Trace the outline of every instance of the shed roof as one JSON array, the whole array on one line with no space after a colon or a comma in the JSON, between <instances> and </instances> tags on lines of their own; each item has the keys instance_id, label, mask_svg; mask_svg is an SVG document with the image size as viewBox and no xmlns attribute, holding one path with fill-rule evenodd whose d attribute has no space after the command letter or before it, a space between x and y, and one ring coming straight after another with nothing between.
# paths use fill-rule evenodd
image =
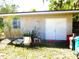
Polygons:
<instances>
[{"instance_id":1,"label":"shed roof","mask_svg":"<svg viewBox=\"0 0 79 59\"><path fill-rule=\"evenodd\" d=\"M33 11L29 12L21 12L9 13L0 13L0 16L6 16L19 15L37 15L50 14L58 14L71 13L79 13L79 10L60 10L58 11L39 11L31 12Z\"/></svg>"}]
</instances>

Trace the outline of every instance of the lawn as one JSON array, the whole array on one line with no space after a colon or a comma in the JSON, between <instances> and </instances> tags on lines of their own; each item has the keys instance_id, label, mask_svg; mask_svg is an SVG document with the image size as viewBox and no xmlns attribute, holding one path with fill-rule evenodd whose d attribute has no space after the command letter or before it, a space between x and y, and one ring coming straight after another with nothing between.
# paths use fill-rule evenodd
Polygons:
<instances>
[{"instance_id":1,"label":"lawn","mask_svg":"<svg viewBox=\"0 0 79 59\"><path fill-rule=\"evenodd\" d=\"M76 57L72 51L72 50L62 47L58 47L51 44L48 44L46 45L32 46L31 47L23 46L7 45L5 48L0 48L0 59L76 59Z\"/></svg>"}]
</instances>

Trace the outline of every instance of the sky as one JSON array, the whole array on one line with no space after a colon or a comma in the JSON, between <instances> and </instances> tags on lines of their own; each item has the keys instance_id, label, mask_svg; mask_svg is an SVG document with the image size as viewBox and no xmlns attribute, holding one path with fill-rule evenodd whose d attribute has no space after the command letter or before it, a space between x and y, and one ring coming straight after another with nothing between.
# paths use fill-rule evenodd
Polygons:
<instances>
[{"instance_id":1,"label":"sky","mask_svg":"<svg viewBox=\"0 0 79 59\"><path fill-rule=\"evenodd\" d=\"M45 0L44 4L43 1L44 0L6 0L6 3L11 4L15 4L19 6L17 9L18 12L27 11L31 11L32 9L36 9L36 11L47 10L48 10L48 4L49 4L48 0ZM0 3L1 3L1 2L0 1ZM3 2L2 1L2 3L3 3Z\"/></svg>"},{"instance_id":2,"label":"sky","mask_svg":"<svg viewBox=\"0 0 79 59\"><path fill-rule=\"evenodd\" d=\"M48 4L49 6L49 2L50 0L5 0L7 4L14 4L18 6L17 8L17 12L21 12L32 11L34 9L36 9L36 11L44 11L49 9ZM3 4L3 1L1 0L0 1L0 5ZM68 0L63 0L66 2ZM73 0L75 1L77 0ZM44 1L44 3L42 2ZM57 0L57 1L58 1L59 0ZM1 2L1 1L2 1L2 2Z\"/></svg>"}]
</instances>

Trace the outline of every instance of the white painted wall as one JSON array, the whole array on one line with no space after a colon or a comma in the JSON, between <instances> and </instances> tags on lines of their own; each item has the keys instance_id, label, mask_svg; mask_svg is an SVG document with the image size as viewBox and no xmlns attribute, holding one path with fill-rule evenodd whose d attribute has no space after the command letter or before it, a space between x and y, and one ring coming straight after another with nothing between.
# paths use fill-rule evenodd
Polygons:
<instances>
[{"instance_id":1,"label":"white painted wall","mask_svg":"<svg viewBox=\"0 0 79 59\"><path fill-rule=\"evenodd\" d=\"M60 25L61 24L61 22L59 22L59 20L62 21L62 24L64 24L66 22L66 33L64 33L62 31L63 35L67 34L66 35L69 35L72 34L72 14L25 15L26 16L22 15L22 16L20 16L20 20L21 20L21 30L20 31L22 31L22 34L30 31L31 32L35 26L37 27L40 34L39 35L43 39L45 39L45 37L46 35L45 34L46 34L46 26L47 24L46 24L46 18L47 20L50 20L50 19L54 21L49 21L49 22L52 22L55 23L55 20L56 20L56 22L59 22L59 24L58 23L56 24L56 27L55 24L54 25L51 25L52 23L50 24L50 23L48 23L48 25L50 25L47 29L48 30L48 34L52 35L52 33L49 33L49 32L53 32L54 30L53 28L50 27L53 26L54 28L58 29L59 26L61 28L60 31L59 30L56 30L56 31L59 31L57 33L61 33L62 30L65 30L65 28L63 26ZM5 20L7 20L8 21L9 19L8 18L11 18L13 16L5 17ZM57 28L57 25L59 25ZM53 31L50 30L53 30ZM20 34L17 34L20 35ZM56 35L59 36L59 35ZM65 21L65 20L67 20ZM52 36L51 37L52 38ZM47 21L48 22L48 21ZM57 38L58 38L58 37ZM50 39L50 38L49 39Z\"/></svg>"}]
</instances>

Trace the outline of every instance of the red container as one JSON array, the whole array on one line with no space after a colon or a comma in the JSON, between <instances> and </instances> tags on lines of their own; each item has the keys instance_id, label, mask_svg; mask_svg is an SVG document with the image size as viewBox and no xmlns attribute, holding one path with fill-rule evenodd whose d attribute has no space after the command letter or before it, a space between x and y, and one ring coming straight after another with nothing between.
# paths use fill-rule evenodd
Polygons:
<instances>
[{"instance_id":1,"label":"red container","mask_svg":"<svg viewBox=\"0 0 79 59\"><path fill-rule=\"evenodd\" d=\"M69 49L70 41L70 37L73 35L67 35L67 45Z\"/></svg>"}]
</instances>

